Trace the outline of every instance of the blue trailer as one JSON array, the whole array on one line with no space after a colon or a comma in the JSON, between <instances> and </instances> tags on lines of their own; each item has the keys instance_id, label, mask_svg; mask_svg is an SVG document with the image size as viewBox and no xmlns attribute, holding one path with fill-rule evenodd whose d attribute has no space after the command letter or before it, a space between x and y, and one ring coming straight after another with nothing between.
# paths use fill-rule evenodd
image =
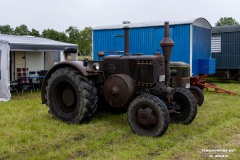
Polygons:
<instances>
[{"instance_id":1,"label":"blue trailer","mask_svg":"<svg viewBox=\"0 0 240 160\"><path fill-rule=\"evenodd\" d=\"M113 54L123 54L127 52L131 54L137 54L141 53L147 55L152 55L156 53L162 53L162 50L159 44L163 37L164 31L164 22L150 22L148 23L134 23L117 25L97 27L93 29L93 59L98 61L98 52L105 52L106 55ZM180 22L170 22L170 35L174 42L175 43L173 48L171 57L171 61L181 61L190 64L190 70L191 76L197 76L203 74L215 74L215 59L211 59L211 25L206 19L202 18L198 18L190 21ZM128 38L126 40L126 30L128 34ZM126 51L126 43L129 47Z\"/></svg>"}]
</instances>

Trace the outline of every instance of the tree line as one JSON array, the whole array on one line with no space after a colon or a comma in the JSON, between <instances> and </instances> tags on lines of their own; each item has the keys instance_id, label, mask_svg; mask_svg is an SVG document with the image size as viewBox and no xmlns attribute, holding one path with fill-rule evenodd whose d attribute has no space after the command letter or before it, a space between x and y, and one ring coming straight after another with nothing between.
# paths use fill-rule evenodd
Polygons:
<instances>
[{"instance_id":1,"label":"tree line","mask_svg":"<svg viewBox=\"0 0 240 160\"><path fill-rule=\"evenodd\" d=\"M41 33L37 30L33 28L29 30L29 28L24 24L20 25L15 28L13 28L9 25L0 25L0 34L17 35L28 35L37 37L41 37L50 39L63 42L72 43L77 44L79 49L79 53L82 55L91 55L92 51L92 28L90 27L86 27L82 30L80 30L76 27L75 26L71 26L63 32L60 32L53 29L44 29L42 33Z\"/></svg>"},{"instance_id":2,"label":"tree line","mask_svg":"<svg viewBox=\"0 0 240 160\"><path fill-rule=\"evenodd\" d=\"M229 17L221 17L215 24L215 26L224 26L235 25L239 25L239 22L234 19L235 18Z\"/></svg>"}]
</instances>

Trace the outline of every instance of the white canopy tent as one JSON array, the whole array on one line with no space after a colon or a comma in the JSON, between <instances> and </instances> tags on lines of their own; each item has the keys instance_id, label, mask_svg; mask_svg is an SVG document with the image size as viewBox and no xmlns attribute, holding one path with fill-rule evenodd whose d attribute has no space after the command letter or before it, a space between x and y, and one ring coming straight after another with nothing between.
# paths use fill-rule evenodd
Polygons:
<instances>
[{"instance_id":1,"label":"white canopy tent","mask_svg":"<svg viewBox=\"0 0 240 160\"><path fill-rule=\"evenodd\" d=\"M78 49L78 46L75 44L65 43L48 39L35 37L31 36L25 36L5 35L1 35L0 33L0 101L7 101L11 99L10 86L10 73L11 75L10 66L10 52L14 51L18 51L31 53L38 52L59 52L63 53L64 49L67 48L73 48ZM65 59L61 58L61 61ZM35 61L39 61L36 58ZM75 58L77 57L76 55Z\"/></svg>"},{"instance_id":2,"label":"white canopy tent","mask_svg":"<svg viewBox=\"0 0 240 160\"><path fill-rule=\"evenodd\" d=\"M7 101L11 99L10 89L9 72L9 57L10 47L7 42L2 41L0 44L0 101Z\"/></svg>"}]
</instances>

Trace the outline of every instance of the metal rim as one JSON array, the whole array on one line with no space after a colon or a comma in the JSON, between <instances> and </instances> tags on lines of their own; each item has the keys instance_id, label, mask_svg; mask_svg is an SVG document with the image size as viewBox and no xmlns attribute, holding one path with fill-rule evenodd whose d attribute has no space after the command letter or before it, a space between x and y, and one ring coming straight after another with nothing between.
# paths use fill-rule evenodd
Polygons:
<instances>
[{"instance_id":1,"label":"metal rim","mask_svg":"<svg viewBox=\"0 0 240 160\"><path fill-rule=\"evenodd\" d=\"M77 99L76 92L74 88L70 83L66 81L63 81L56 84L54 91L55 89L54 96L54 101L57 107L62 114L71 114L76 109Z\"/></svg>"},{"instance_id":2,"label":"metal rim","mask_svg":"<svg viewBox=\"0 0 240 160\"><path fill-rule=\"evenodd\" d=\"M176 111L174 113L177 115L175 116L181 119L185 119L185 117L187 117L189 113L188 105L189 107L189 105L185 99L180 95L178 95L178 97L177 95L175 99L176 107L174 110Z\"/></svg>"},{"instance_id":3,"label":"metal rim","mask_svg":"<svg viewBox=\"0 0 240 160\"><path fill-rule=\"evenodd\" d=\"M155 128L158 124L158 120L157 116L158 117L157 113L154 109L154 108L149 105L145 104L141 104L136 111L136 113L135 118L136 116L136 121L141 128L142 129L146 131L148 131Z\"/></svg>"}]
</instances>

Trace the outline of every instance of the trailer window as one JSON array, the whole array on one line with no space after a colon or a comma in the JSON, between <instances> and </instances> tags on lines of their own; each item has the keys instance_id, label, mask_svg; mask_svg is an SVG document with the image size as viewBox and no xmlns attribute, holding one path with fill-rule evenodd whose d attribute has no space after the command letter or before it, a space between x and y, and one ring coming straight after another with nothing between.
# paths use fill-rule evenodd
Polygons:
<instances>
[{"instance_id":1,"label":"trailer window","mask_svg":"<svg viewBox=\"0 0 240 160\"><path fill-rule=\"evenodd\" d=\"M211 40L211 52L213 53L217 53L221 52L221 35L212 35Z\"/></svg>"}]
</instances>

